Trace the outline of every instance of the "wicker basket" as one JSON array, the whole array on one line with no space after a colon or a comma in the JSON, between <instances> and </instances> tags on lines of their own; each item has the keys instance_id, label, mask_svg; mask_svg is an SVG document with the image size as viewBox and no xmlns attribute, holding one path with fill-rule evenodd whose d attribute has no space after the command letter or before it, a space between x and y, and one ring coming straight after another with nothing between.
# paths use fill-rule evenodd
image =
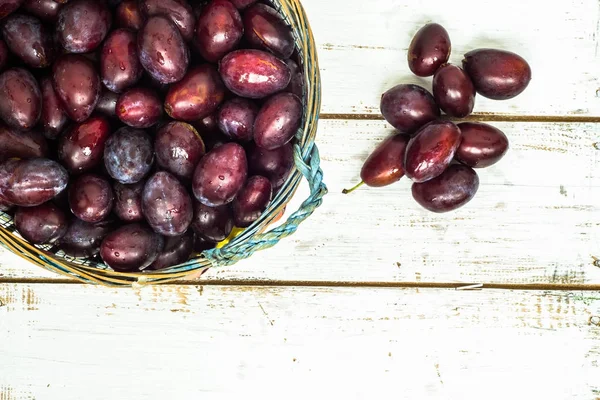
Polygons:
<instances>
[{"instance_id":1,"label":"wicker basket","mask_svg":"<svg viewBox=\"0 0 600 400\"><path fill-rule=\"evenodd\" d=\"M165 270L148 273L122 273L116 272L99 262L67 256L62 251L50 246L34 246L23 240L16 231L11 216L0 211L0 242L17 255L47 269L84 282L112 286L129 286L133 284L149 284L164 283L200 275L209 268L230 265L248 257L257 251L274 246L279 240L294 233L300 223L310 216L321 203L327 189L323 182L318 150L314 143L318 122L321 98L320 80L317 55L312 33L303 8L298 0L272 0L273 5L277 8L292 27L299 55L303 65L306 84L304 90L305 115L302 126L298 131L294 147L295 169L260 219L251 226L242 231L224 246L206 251L185 263ZM310 195L294 213L281 225L265 233L268 227L280 214L297 189L302 177L306 178L310 187Z\"/></svg>"}]
</instances>

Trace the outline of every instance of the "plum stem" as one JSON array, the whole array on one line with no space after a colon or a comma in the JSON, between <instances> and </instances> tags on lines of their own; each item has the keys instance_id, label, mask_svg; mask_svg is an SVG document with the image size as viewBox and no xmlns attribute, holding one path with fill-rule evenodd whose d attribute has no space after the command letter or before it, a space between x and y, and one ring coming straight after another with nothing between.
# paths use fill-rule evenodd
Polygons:
<instances>
[{"instance_id":1,"label":"plum stem","mask_svg":"<svg viewBox=\"0 0 600 400\"><path fill-rule=\"evenodd\" d=\"M348 194L352 192L362 186L365 182L363 180L356 185L350 189L345 189L341 192L344 194Z\"/></svg>"}]
</instances>

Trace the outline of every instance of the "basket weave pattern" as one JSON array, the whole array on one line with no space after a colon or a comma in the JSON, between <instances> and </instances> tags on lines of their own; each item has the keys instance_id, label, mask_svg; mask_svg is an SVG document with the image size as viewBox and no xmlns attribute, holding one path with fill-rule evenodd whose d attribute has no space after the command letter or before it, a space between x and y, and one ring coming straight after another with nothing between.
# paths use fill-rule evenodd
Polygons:
<instances>
[{"instance_id":1,"label":"basket weave pattern","mask_svg":"<svg viewBox=\"0 0 600 400\"><path fill-rule=\"evenodd\" d=\"M295 168L280 191L258 221L246 229L223 247L206 251L187 262L167 269L150 273L121 273L113 271L101 262L70 257L54 246L34 246L23 240L16 231L12 218L7 214L0 211L0 243L19 256L33 263L49 270L84 282L112 286L129 286L136 283L141 284L165 283L194 275L198 276L209 268L230 265L248 257L257 251L274 246L278 241L294 233L300 223L309 217L322 202L322 198L328 192L323 180L318 150L314 142L316 134L321 100L320 78L315 43L304 9L298 0L273 0L272 2L292 28L305 78L304 98L305 112L303 123L297 134L294 149ZM282 225L264 233L268 226L284 208L296 191L303 176L308 181L310 188L310 195L301 205Z\"/></svg>"}]
</instances>

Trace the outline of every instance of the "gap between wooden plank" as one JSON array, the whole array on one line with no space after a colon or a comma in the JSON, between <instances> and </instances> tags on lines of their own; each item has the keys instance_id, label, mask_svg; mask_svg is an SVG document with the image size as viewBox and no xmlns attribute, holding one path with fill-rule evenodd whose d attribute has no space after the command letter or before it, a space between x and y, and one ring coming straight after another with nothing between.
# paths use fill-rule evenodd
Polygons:
<instances>
[{"instance_id":1,"label":"gap between wooden plank","mask_svg":"<svg viewBox=\"0 0 600 400\"><path fill-rule=\"evenodd\" d=\"M484 289L542 291L550 290L559 291L600 291L600 284L518 284L488 283L452 282L358 282L332 281L292 281L252 279L247 280L233 279L209 279L205 280L184 280L158 285L165 286L224 286L273 287L341 287L384 288L431 288L465 290L480 290ZM0 277L0 284L64 284L87 285L73 279L31 278L6 278Z\"/></svg>"},{"instance_id":2,"label":"gap between wooden plank","mask_svg":"<svg viewBox=\"0 0 600 400\"><path fill-rule=\"evenodd\" d=\"M469 121L509 122L527 122L550 123L600 123L600 116L582 116L578 115L556 116L530 115L513 115L490 113L476 113L462 119L452 118L446 118L454 121L464 122ZM382 114L346 114L320 113L320 119L327 120L384 120ZM445 115L441 117L446 119Z\"/></svg>"}]
</instances>

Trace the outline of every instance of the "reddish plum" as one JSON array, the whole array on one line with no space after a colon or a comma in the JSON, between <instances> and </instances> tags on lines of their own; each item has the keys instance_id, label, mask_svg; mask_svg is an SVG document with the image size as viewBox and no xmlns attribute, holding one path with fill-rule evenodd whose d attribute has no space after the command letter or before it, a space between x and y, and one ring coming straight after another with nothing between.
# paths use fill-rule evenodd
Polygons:
<instances>
[{"instance_id":1,"label":"reddish plum","mask_svg":"<svg viewBox=\"0 0 600 400\"><path fill-rule=\"evenodd\" d=\"M164 240L162 236L154 232L146 225L137 223L133 223L122 227L112 232L106 236L102 242L100 249L100 256L105 263L114 270L120 272L136 272L144 269L154 262L162 250L164 245Z\"/></svg>"},{"instance_id":2,"label":"reddish plum","mask_svg":"<svg viewBox=\"0 0 600 400\"><path fill-rule=\"evenodd\" d=\"M202 57L210 62L217 62L224 56L236 48L242 37L244 32L244 25L241 17L238 11L230 1L226 0L211 0L203 9L196 23L195 38L195 44Z\"/></svg>"},{"instance_id":3,"label":"reddish plum","mask_svg":"<svg viewBox=\"0 0 600 400\"><path fill-rule=\"evenodd\" d=\"M70 185L68 198L71 211L78 218L86 222L93 223L102 221L108 216L112 209L113 205L114 195L110 183L105 179L97 175L91 174L87 174L79 177Z\"/></svg>"},{"instance_id":4,"label":"reddish plum","mask_svg":"<svg viewBox=\"0 0 600 400\"><path fill-rule=\"evenodd\" d=\"M126 29L117 29L109 34L102 47L100 65L100 75L105 86L113 92L120 93L126 89L134 85L140 80L143 70L139 60L137 48L136 34Z\"/></svg>"},{"instance_id":5,"label":"reddish plum","mask_svg":"<svg viewBox=\"0 0 600 400\"><path fill-rule=\"evenodd\" d=\"M144 68L154 80L166 84L177 82L183 78L187 71L189 63L189 50L182 37L178 29L171 20L164 16L152 16L145 23L138 33L138 52L141 63Z\"/></svg>"},{"instance_id":6,"label":"reddish plum","mask_svg":"<svg viewBox=\"0 0 600 400\"><path fill-rule=\"evenodd\" d=\"M440 111L432 95L425 89L417 85L407 84L400 84L390 89L383 94L381 100L381 110L382 114L387 121L401 133L412 134L424 125L436 119L440 116Z\"/></svg>"},{"instance_id":7,"label":"reddish plum","mask_svg":"<svg viewBox=\"0 0 600 400\"><path fill-rule=\"evenodd\" d=\"M80 55L71 54L73 55L63 55L53 64L53 82L56 93L63 105L65 111L71 119L77 122L82 122L88 118L94 110L99 99L101 90L100 79L91 61Z\"/></svg>"},{"instance_id":8,"label":"reddish plum","mask_svg":"<svg viewBox=\"0 0 600 400\"><path fill-rule=\"evenodd\" d=\"M162 101L154 90L142 87L136 87L128 90L121 95L118 100L116 106L116 113L118 118L125 124L135 128L148 128L158 123L163 114Z\"/></svg>"},{"instance_id":9,"label":"reddish plum","mask_svg":"<svg viewBox=\"0 0 600 400\"><path fill-rule=\"evenodd\" d=\"M421 77L432 76L440 66L448 61L451 51L451 42L447 31L441 25L434 23L430 23L421 28L414 37L409 47L408 56L409 67L413 73Z\"/></svg>"},{"instance_id":10,"label":"reddish plum","mask_svg":"<svg viewBox=\"0 0 600 400\"><path fill-rule=\"evenodd\" d=\"M104 1L92 0L72 0L62 7L59 13L56 28L58 39L64 49L71 53L87 53L92 51L100 45L106 36L110 28L112 19L111 13Z\"/></svg>"},{"instance_id":11,"label":"reddish plum","mask_svg":"<svg viewBox=\"0 0 600 400\"><path fill-rule=\"evenodd\" d=\"M102 162L105 144L111 132L109 122L103 116L93 116L84 122L73 125L61 136L58 145L58 158L63 165L72 173L79 173L91 170Z\"/></svg>"},{"instance_id":12,"label":"reddish plum","mask_svg":"<svg viewBox=\"0 0 600 400\"><path fill-rule=\"evenodd\" d=\"M509 143L508 139L504 133L498 129L486 123L466 122L457 125L461 132L461 142L458 148L455 156L458 161L473 168L483 168L488 167L498 162L506 153L509 147Z\"/></svg>"},{"instance_id":13,"label":"reddish plum","mask_svg":"<svg viewBox=\"0 0 600 400\"><path fill-rule=\"evenodd\" d=\"M184 179L191 179L195 168L198 164L205 153L205 146L202 138L192 126L184 122L173 121L160 127L156 134L154 148L158 165L178 177Z\"/></svg>"},{"instance_id":14,"label":"reddish plum","mask_svg":"<svg viewBox=\"0 0 600 400\"><path fill-rule=\"evenodd\" d=\"M165 236L179 236L186 232L192 221L193 215L193 206L192 201L184 186L172 175L167 172L161 171L150 177L146 183L142 195L142 208L144 216L151 227L158 233Z\"/></svg>"},{"instance_id":15,"label":"reddish plum","mask_svg":"<svg viewBox=\"0 0 600 400\"><path fill-rule=\"evenodd\" d=\"M246 184L237 195L232 205L235 226L242 227L247 227L259 219L271 201L273 192L271 183L268 179L262 176L253 176L248 179Z\"/></svg>"},{"instance_id":16,"label":"reddish plum","mask_svg":"<svg viewBox=\"0 0 600 400\"><path fill-rule=\"evenodd\" d=\"M32 128L36 125L40 118L42 109L42 98L40 89L37 82L31 73L24 69L20 68L13 68L3 72L0 76L0 116L6 124L14 128L22 130L27 130Z\"/></svg>"},{"instance_id":17,"label":"reddish plum","mask_svg":"<svg viewBox=\"0 0 600 400\"><path fill-rule=\"evenodd\" d=\"M285 62L271 54L260 50L237 50L226 55L219 63L219 71L226 87L238 96L257 99L267 97L286 88L290 82L291 78L291 70Z\"/></svg>"},{"instance_id":18,"label":"reddish plum","mask_svg":"<svg viewBox=\"0 0 600 400\"><path fill-rule=\"evenodd\" d=\"M234 140L242 142L247 142L252 140L254 136L254 122L259 110L256 104L250 100L237 97L229 100L223 104L218 113L218 125L222 133Z\"/></svg>"},{"instance_id":19,"label":"reddish plum","mask_svg":"<svg viewBox=\"0 0 600 400\"><path fill-rule=\"evenodd\" d=\"M284 92L273 96L265 102L256 117L254 124L254 141L260 147L270 150L280 147L291 141L300 127L302 121L303 111L302 101L295 94Z\"/></svg>"},{"instance_id":20,"label":"reddish plum","mask_svg":"<svg viewBox=\"0 0 600 400\"><path fill-rule=\"evenodd\" d=\"M450 164L460 143L461 133L458 127L453 123L449 121L435 121L426 125L417 132L407 145L405 159L405 172L408 177L416 182L424 182L434 178L442 173Z\"/></svg>"},{"instance_id":21,"label":"reddish plum","mask_svg":"<svg viewBox=\"0 0 600 400\"><path fill-rule=\"evenodd\" d=\"M34 207L19 207L16 211L14 217L15 226L22 237L30 243L39 245L55 243L66 233L68 225L67 219L65 215L57 206L50 202Z\"/></svg>"},{"instance_id":22,"label":"reddish plum","mask_svg":"<svg viewBox=\"0 0 600 400\"><path fill-rule=\"evenodd\" d=\"M468 203L475 195L479 186L479 179L475 171L467 166L456 164L451 166L439 176L426 182L413 184L412 189L413 198L423 207L432 212L441 213L452 211Z\"/></svg>"},{"instance_id":23,"label":"reddish plum","mask_svg":"<svg viewBox=\"0 0 600 400\"><path fill-rule=\"evenodd\" d=\"M245 10L243 19L245 36L251 46L260 49L269 51L281 58L289 58L294 51L295 45L291 27L285 22L279 13L273 8L265 4L257 3Z\"/></svg>"},{"instance_id":24,"label":"reddish plum","mask_svg":"<svg viewBox=\"0 0 600 400\"><path fill-rule=\"evenodd\" d=\"M224 85L216 69L212 65L206 64L193 68L184 76L182 80L170 86L169 90L165 99L164 106L167 113L171 118L190 122L201 119L215 112L224 99L226 94Z\"/></svg>"},{"instance_id":25,"label":"reddish plum","mask_svg":"<svg viewBox=\"0 0 600 400\"><path fill-rule=\"evenodd\" d=\"M49 66L53 62L55 52L50 35L46 28L38 18L28 15L15 13L4 20L2 26L2 32L4 39L10 50L29 66L35 68L44 68Z\"/></svg>"},{"instance_id":26,"label":"reddish plum","mask_svg":"<svg viewBox=\"0 0 600 400\"><path fill-rule=\"evenodd\" d=\"M206 205L214 207L232 202L235 197L246 181L248 166L245 151L239 144L233 143L226 143L214 149L205 156L202 159L196 168L193 176L192 189L197 200Z\"/></svg>"}]
</instances>

